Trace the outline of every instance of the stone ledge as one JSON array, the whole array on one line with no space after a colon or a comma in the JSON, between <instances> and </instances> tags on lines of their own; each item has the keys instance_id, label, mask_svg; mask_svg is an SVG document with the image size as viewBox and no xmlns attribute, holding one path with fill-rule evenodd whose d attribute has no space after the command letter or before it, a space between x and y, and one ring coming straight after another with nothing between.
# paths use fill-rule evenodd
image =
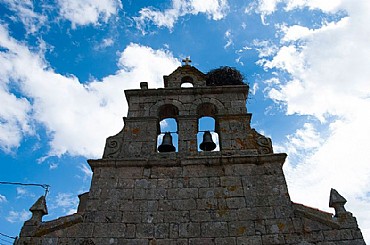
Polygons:
<instances>
[{"instance_id":1,"label":"stone ledge","mask_svg":"<svg viewBox=\"0 0 370 245\"><path fill-rule=\"evenodd\" d=\"M83 222L83 217L79 214L74 214L62 217L61 217L55 220L44 222L39 225L35 230L34 235L36 237L40 237L57 230L59 230L67 228L79 223Z\"/></svg>"},{"instance_id":2,"label":"stone ledge","mask_svg":"<svg viewBox=\"0 0 370 245\"><path fill-rule=\"evenodd\" d=\"M238 85L216 86L194 87L192 89L176 88L164 88L150 89L144 90L140 89L124 90L128 102L132 96L144 97L153 96L158 96L162 97L172 95L179 95L177 94L186 95L194 95L201 94L199 95L208 94L212 94L239 93L242 91L246 97L249 89L249 86L245 84L246 85Z\"/></svg>"},{"instance_id":3,"label":"stone ledge","mask_svg":"<svg viewBox=\"0 0 370 245\"><path fill-rule=\"evenodd\" d=\"M294 213L299 216L307 218L318 222L328 226L335 229L339 229L340 228L340 224L333 220L333 214L327 212L321 211L321 210L309 207L302 204L292 203L293 205Z\"/></svg>"},{"instance_id":4,"label":"stone ledge","mask_svg":"<svg viewBox=\"0 0 370 245\"><path fill-rule=\"evenodd\" d=\"M158 154L157 158L156 156L151 156L147 158L133 158L111 159L97 159L95 160L91 159L87 161L93 170L96 167L113 167L117 168L122 167L154 167L159 166L172 167L176 166L178 167L190 165L199 165L214 166L236 164L249 164L262 165L268 163L277 163L282 166L287 156L285 153L274 154L256 155L233 155L227 156L223 155L219 152L212 152L206 154L195 156L186 157L182 159L177 158L176 155L178 153L170 153Z\"/></svg>"}]
</instances>

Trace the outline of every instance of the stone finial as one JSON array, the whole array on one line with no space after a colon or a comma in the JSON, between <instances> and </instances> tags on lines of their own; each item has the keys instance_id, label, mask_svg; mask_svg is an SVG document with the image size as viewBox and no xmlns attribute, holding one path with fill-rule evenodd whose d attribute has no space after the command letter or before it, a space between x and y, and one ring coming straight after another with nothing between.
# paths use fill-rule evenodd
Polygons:
<instances>
[{"instance_id":1,"label":"stone finial","mask_svg":"<svg viewBox=\"0 0 370 245\"><path fill-rule=\"evenodd\" d=\"M148 89L148 82L140 82L140 88L143 89Z\"/></svg>"},{"instance_id":2,"label":"stone finial","mask_svg":"<svg viewBox=\"0 0 370 245\"><path fill-rule=\"evenodd\" d=\"M47 209L45 196L41 196L33 205L29 210L32 212L32 216L30 220L28 221L41 222L42 222L42 217L47 214L48 214L48 210Z\"/></svg>"},{"instance_id":3,"label":"stone finial","mask_svg":"<svg viewBox=\"0 0 370 245\"><path fill-rule=\"evenodd\" d=\"M341 215L346 214L347 212L344 206L347 201L344 197L339 194L336 190L332 188L330 192L329 207L331 207L335 209L335 217L337 217Z\"/></svg>"},{"instance_id":4,"label":"stone finial","mask_svg":"<svg viewBox=\"0 0 370 245\"><path fill-rule=\"evenodd\" d=\"M85 211L87 203L89 192L85 192L85 193L78 195L79 201L78 210L77 208L77 213L81 213Z\"/></svg>"}]
</instances>

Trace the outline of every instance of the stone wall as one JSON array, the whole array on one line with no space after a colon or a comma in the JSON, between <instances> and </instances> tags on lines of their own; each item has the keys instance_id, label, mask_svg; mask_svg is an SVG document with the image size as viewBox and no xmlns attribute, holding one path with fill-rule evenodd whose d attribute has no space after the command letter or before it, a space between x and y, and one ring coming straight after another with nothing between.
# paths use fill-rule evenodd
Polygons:
<instances>
[{"instance_id":1,"label":"stone wall","mask_svg":"<svg viewBox=\"0 0 370 245\"><path fill-rule=\"evenodd\" d=\"M207 156L187 159L180 161L171 160L171 153L168 159L140 160L135 161L111 160L95 160L89 162L94 171L91 188L86 202L77 214L54 221L36 224L21 235L20 244L174 244L229 244L345 244L364 244L361 234L353 217L348 212L341 220L321 211L291 203L282 169L286 154L274 154L262 156L211 157L212 153Z\"/></svg>"}]
</instances>

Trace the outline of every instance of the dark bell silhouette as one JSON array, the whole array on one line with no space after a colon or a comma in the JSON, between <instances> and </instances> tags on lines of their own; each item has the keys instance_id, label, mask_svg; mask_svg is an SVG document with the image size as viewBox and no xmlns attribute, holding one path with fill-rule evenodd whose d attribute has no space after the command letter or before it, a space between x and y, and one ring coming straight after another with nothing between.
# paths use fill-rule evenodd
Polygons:
<instances>
[{"instance_id":1,"label":"dark bell silhouette","mask_svg":"<svg viewBox=\"0 0 370 245\"><path fill-rule=\"evenodd\" d=\"M166 132L163 137L162 144L158 147L158 151L161 152L173 152L177 149L173 146L172 141L172 137L170 133L168 132Z\"/></svg>"},{"instance_id":2,"label":"dark bell silhouette","mask_svg":"<svg viewBox=\"0 0 370 245\"><path fill-rule=\"evenodd\" d=\"M211 131L205 131L203 135L203 141L199 146L201 150L206 151L211 151L215 149L216 148L216 144L213 142L211 133L209 132Z\"/></svg>"}]
</instances>

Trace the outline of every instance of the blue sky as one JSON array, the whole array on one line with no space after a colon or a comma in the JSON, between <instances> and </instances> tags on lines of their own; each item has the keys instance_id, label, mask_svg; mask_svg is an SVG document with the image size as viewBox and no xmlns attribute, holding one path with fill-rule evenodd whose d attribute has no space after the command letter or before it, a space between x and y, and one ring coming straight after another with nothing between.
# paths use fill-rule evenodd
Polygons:
<instances>
[{"instance_id":1,"label":"blue sky","mask_svg":"<svg viewBox=\"0 0 370 245\"><path fill-rule=\"evenodd\" d=\"M0 0L0 181L49 184L51 188L47 198L49 214L45 219L52 219L76 211L78 195L89 189L91 173L85 159L101 157L106 137L117 133L123 126L122 117L128 112L123 89L139 88L139 82L147 81L150 88L163 87L162 76L169 74L181 64L181 58L190 57L193 65L203 72L226 65L240 69L252 89L247 102L248 111L253 113L252 126L272 139L275 152L287 152L289 156L284 168L292 200L332 212L328 205L330 188L335 188L348 200L347 207L357 218L366 240L370 243L370 126L370 44L370 2L366 0L336 0L330 1L308 0L170 0L164 1L74 0ZM41 187L0 185L0 232L12 236L17 235L24 221L30 217L29 208L44 191Z\"/></svg>"}]
</instances>

